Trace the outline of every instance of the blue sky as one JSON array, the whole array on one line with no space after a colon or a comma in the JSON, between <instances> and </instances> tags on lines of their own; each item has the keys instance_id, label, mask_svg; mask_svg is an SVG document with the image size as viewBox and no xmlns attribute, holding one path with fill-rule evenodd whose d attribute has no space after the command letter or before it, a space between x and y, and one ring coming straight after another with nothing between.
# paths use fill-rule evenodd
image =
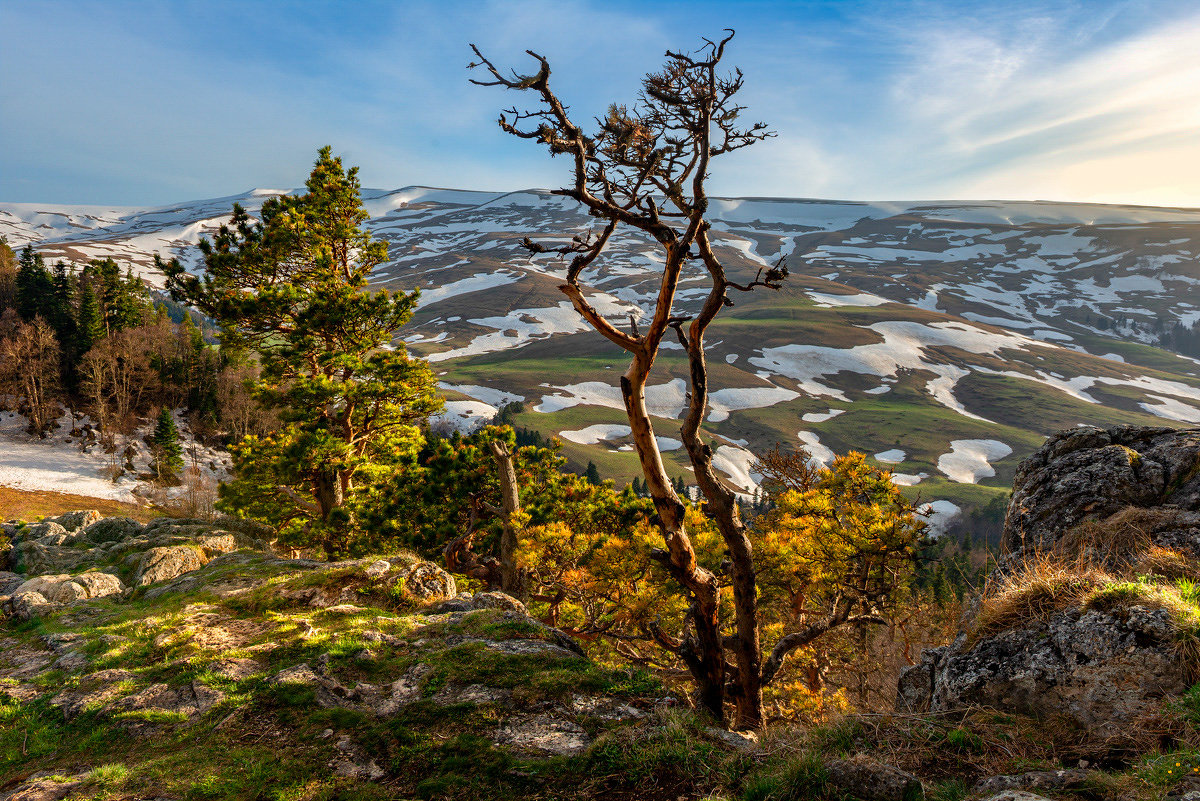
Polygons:
<instances>
[{"instance_id":1,"label":"blue sky","mask_svg":"<svg viewBox=\"0 0 1200 801\"><path fill-rule=\"evenodd\" d=\"M1200 206L1200 7L1194 2L677 2L541 2L266 2L95 2L0 0L0 201L146 205L301 184L318 147L326 143L360 169L364 186L393 188L418 184L489 190L561 185L568 165L533 145L504 136L495 125L496 112L518 97L467 83L468 42L475 42L498 63L521 66L526 46L550 57L559 93L582 118L599 112L611 101L633 99L641 74L660 65L665 48L690 48L727 26L738 29L727 60L745 70L747 115L771 123L779 138L718 161L711 184L718 194L873 199L1020 198Z\"/></svg>"}]
</instances>

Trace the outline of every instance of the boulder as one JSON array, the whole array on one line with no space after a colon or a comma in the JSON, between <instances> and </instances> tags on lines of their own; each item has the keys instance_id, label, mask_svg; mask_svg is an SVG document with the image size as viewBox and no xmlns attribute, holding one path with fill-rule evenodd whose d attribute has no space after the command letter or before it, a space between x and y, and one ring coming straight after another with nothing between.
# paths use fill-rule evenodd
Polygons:
<instances>
[{"instance_id":1,"label":"boulder","mask_svg":"<svg viewBox=\"0 0 1200 801\"><path fill-rule=\"evenodd\" d=\"M16 588L26 581L25 577L12 572L0 571L0 596L7 595L11 595Z\"/></svg>"},{"instance_id":2,"label":"boulder","mask_svg":"<svg viewBox=\"0 0 1200 801\"><path fill-rule=\"evenodd\" d=\"M924 798L923 786L917 776L863 755L858 755L848 759L832 760L826 764L829 784L864 801L919 801Z\"/></svg>"},{"instance_id":3,"label":"boulder","mask_svg":"<svg viewBox=\"0 0 1200 801\"><path fill-rule=\"evenodd\" d=\"M77 549L43 544L23 539L11 549L9 556L9 564L16 572L31 576L53 573L65 573L77 568L86 558L86 553Z\"/></svg>"},{"instance_id":4,"label":"boulder","mask_svg":"<svg viewBox=\"0 0 1200 801\"><path fill-rule=\"evenodd\" d=\"M171 580L203 566L208 560L203 558L196 547L185 545L163 547L154 547L145 552L140 561L134 581L137 586L144 586L158 582Z\"/></svg>"},{"instance_id":5,"label":"boulder","mask_svg":"<svg viewBox=\"0 0 1200 801\"><path fill-rule=\"evenodd\" d=\"M70 581L84 588L89 599L109 596L123 593L126 589L120 578L112 574L94 571L89 571L72 577Z\"/></svg>"},{"instance_id":6,"label":"boulder","mask_svg":"<svg viewBox=\"0 0 1200 801\"><path fill-rule=\"evenodd\" d=\"M87 509L70 512L49 518L44 522L52 522L62 526L65 531L73 534L102 519L100 512L94 509Z\"/></svg>"},{"instance_id":7,"label":"boulder","mask_svg":"<svg viewBox=\"0 0 1200 801\"><path fill-rule=\"evenodd\" d=\"M1084 521L1103 520L1129 507L1147 508L1167 505L1184 512L1200 512L1200 429L1149 428L1128 426L1104 429L1087 426L1065 431L1054 436L1019 466L1005 522L1002 549L1007 553L1051 550L1063 535ZM1191 551L1200 558L1200 526Z\"/></svg>"},{"instance_id":8,"label":"boulder","mask_svg":"<svg viewBox=\"0 0 1200 801\"><path fill-rule=\"evenodd\" d=\"M995 776L984 779L976 783L973 791L977 794L993 794L1004 791L1013 790L1049 789L1058 790L1083 787L1096 776L1097 772L1078 768L1069 769L1034 771L1021 774Z\"/></svg>"},{"instance_id":9,"label":"boulder","mask_svg":"<svg viewBox=\"0 0 1200 801\"><path fill-rule=\"evenodd\" d=\"M56 608L56 605L50 603L47 599L36 592L29 591L18 595L11 596L0 605L0 612L6 615L21 621L28 621Z\"/></svg>"},{"instance_id":10,"label":"boulder","mask_svg":"<svg viewBox=\"0 0 1200 801\"><path fill-rule=\"evenodd\" d=\"M455 597L457 589L454 577L432 562L422 561L411 565L398 572L396 581L407 595L422 601L436 601Z\"/></svg>"},{"instance_id":11,"label":"boulder","mask_svg":"<svg viewBox=\"0 0 1200 801\"><path fill-rule=\"evenodd\" d=\"M926 651L919 664L906 669L900 677L897 704L901 712L936 712L976 706L990 707L1043 719L1067 719L1096 740L1117 742L1137 734L1139 721L1146 720L1166 699L1184 692L1190 686L1186 666L1177 655L1174 624L1168 611L1137 606L1108 612L1067 609L1049 620L995 633L971 644L964 633L951 645Z\"/></svg>"},{"instance_id":12,"label":"boulder","mask_svg":"<svg viewBox=\"0 0 1200 801\"><path fill-rule=\"evenodd\" d=\"M119 517L115 518L105 518L87 526L81 531L81 536L91 543L99 544L124 540L141 533L144 527L141 523L131 518Z\"/></svg>"},{"instance_id":13,"label":"boulder","mask_svg":"<svg viewBox=\"0 0 1200 801\"><path fill-rule=\"evenodd\" d=\"M40 540L44 538L67 534L67 529L56 522L50 521L44 521L39 523L33 523L26 526L21 536L21 540ZM61 544L61 540L52 544Z\"/></svg>"},{"instance_id":14,"label":"boulder","mask_svg":"<svg viewBox=\"0 0 1200 801\"><path fill-rule=\"evenodd\" d=\"M37 593L50 603L63 604L87 598L87 591L81 586L72 582L70 575L43 575L31 579L25 582L15 590L13 594L18 596L27 593Z\"/></svg>"}]
</instances>

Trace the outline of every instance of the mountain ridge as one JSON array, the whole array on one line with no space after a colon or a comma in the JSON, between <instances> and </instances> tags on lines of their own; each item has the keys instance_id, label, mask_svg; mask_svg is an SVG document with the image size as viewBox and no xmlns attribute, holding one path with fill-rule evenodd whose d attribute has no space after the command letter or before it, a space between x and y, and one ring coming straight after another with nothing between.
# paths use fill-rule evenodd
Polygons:
<instances>
[{"instance_id":1,"label":"mountain ridge","mask_svg":"<svg viewBox=\"0 0 1200 801\"><path fill-rule=\"evenodd\" d=\"M792 274L783 292L737 296L710 331L712 401L708 421L721 469L742 492L754 492L753 454L780 442L806 447L820 461L853 448L873 454L914 492L974 508L1003 493L1020 458L1031 453L1054 428L1084 423L1181 425L1200 421L1200 361L1159 347L1165 331L1200 324L1200 209L1037 201L835 201L801 198L712 198L713 245L736 281L785 256ZM585 231L594 221L573 202L542 188L496 192L415 186L362 191L372 233L389 244L390 258L372 278L378 288L423 290L420 306L399 340L434 364L451 407L439 424L467 429L491 418L503 403L525 402L514 423L561 439L573 467L596 461L604 474L623 482L637 474L612 371L624 370L623 354L589 329L558 290L560 264L531 256L519 244L527 235L549 246ZM30 241L50 261L113 257L155 282L153 253L179 257L192 270L200 265L196 242L226 220L236 200L253 215L273 190L257 189L238 195L146 208L0 203L0 230L17 249ZM637 232L619 232L584 281L592 305L622 324L647 312L657 291L657 244ZM676 342L665 342L651 383L658 404L656 424L670 469L683 477L689 470L671 435L688 372ZM701 269L688 265L675 300L679 314L695 311L707 291Z\"/></svg>"}]
</instances>

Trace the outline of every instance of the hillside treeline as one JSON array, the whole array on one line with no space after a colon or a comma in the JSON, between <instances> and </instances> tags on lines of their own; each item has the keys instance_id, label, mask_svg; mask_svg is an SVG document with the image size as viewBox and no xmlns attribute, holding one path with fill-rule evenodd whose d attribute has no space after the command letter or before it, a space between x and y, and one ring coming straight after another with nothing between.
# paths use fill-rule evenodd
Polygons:
<instances>
[{"instance_id":1,"label":"hillside treeline","mask_svg":"<svg viewBox=\"0 0 1200 801\"><path fill-rule=\"evenodd\" d=\"M18 254L0 240L0 402L27 418L29 433L45 437L65 411L86 419L107 449L115 447L115 434L131 435L142 420L154 416L160 408L183 409L197 435L230 441L268 424L269 416L250 400L245 384L256 372L244 355L211 344L196 322L197 316L164 297L155 298L145 283L111 259L96 259L80 266L57 262L52 268L28 245Z\"/></svg>"}]
</instances>

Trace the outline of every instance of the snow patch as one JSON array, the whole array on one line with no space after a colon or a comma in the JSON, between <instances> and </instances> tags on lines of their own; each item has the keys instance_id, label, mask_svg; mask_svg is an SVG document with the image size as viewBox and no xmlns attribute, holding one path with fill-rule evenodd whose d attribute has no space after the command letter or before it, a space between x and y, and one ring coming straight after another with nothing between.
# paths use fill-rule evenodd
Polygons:
<instances>
[{"instance_id":1,"label":"snow patch","mask_svg":"<svg viewBox=\"0 0 1200 801\"><path fill-rule=\"evenodd\" d=\"M976 439L972 440L953 440L951 443L952 451L938 457L937 468L953 481L960 483L977 483L980 479L995 476L995 471L989 461L1004 458L1013 452L1011 447L1001 441Z\"/></svg>"}]
</instances>

